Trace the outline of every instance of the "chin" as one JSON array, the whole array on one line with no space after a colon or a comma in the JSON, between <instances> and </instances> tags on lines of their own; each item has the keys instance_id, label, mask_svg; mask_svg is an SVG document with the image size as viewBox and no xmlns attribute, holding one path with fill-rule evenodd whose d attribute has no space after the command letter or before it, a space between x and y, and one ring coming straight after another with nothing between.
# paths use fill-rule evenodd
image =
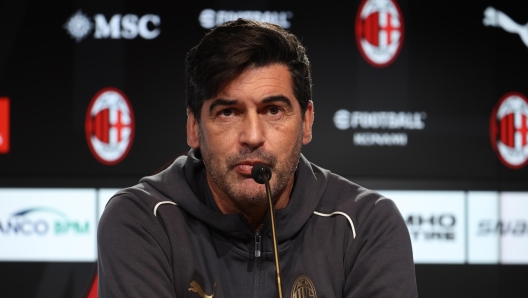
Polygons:
<instances>
[{"instance_id":1,"label":"chin","mask_svg":"<svg viewBox=\"0 0 528 298\"><path fill-rule=\"evenodd\" d=\"M238 186L238 188L233 191L230 191L229 195L238 205L246 207L263 207L267 206L267 198L265 190L263 187L258 187L261 185L256 185L256 187L252 187Z\"/></svg>"}]
</instances>

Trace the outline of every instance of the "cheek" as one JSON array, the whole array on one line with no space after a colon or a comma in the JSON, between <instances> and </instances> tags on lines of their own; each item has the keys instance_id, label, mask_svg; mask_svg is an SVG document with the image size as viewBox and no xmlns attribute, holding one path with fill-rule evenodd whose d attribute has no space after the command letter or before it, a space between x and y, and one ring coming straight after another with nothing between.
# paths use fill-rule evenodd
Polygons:
<instances>
[{"instance_id":1,"label":"cheek","mask_svg":"<svg viewBox=\"0 0 528 298\"><path fill-rule=\"evenodd\" d=\"M295 122L290 125L280 125L273 128L270 132L268 140L275 144L274 146L283 150L290 150L295 147L298 141L301 130L301 126Z\"/></svg>"},{"instance_id":2,"label":"cheek","mask_svg":"<svg viewBox=\"0 0 528 298\"><path fill-rule=\"evenodd\" d=\"M224 151L228 151L228 149L232 148L236 148L235 143L236 145L236 135L237 137L236 131L232 128L224 127L216 128L218 127L208 128L206 133L204 130L203 135L205 140L208 145L210 151L219 153Z\"/></svg>"}]
</instances>

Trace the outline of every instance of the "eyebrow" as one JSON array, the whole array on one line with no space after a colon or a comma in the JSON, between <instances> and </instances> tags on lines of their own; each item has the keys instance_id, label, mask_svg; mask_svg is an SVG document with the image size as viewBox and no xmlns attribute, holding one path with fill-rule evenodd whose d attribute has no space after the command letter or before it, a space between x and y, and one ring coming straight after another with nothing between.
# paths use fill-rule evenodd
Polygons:
<instances>
[{"instance_id":1,"label":"eyebrow","mask_svg":"<svg viewBox=\"0 0 528 298\"><path fill-rule=\"evenodd\" d=\"M290 99L282 95L278 95L276 96L272 96L265 98L262 102L262 103L281 102L285 103L290 109L292 107L292 103Z\"/></svg>"},{"instance_id":2,"label":"eyebrow","mask_svg":"<svg viewBox=\"0 0 528 298\"><path fill-rule=\"evenodd\" d=\"M209 113L211 113L214 109L215 107L220 106L227 106L234 105L239 101L237 100L230 100L218 98L219 99L215 99L209 108Z\"/></svg>"},{"instance_id":3,"label":"eyebrow","mask_svg":"<svg viewBox=\"0 0 528 298\"><path fill-rule=\"evenodd\" d=\"M209 108L209 113L212 113L214 109L218 106L230 106L234 105L238 103L238 100L229 100L220 98L216 98L211 104ZM293 106L291 100L288 98L282 95L278 95L274 96L271 96L264 99L261 103L265 103L263 104L274 102L281 102L285 103L290 109Z\"/></svg>"}]
</instances>

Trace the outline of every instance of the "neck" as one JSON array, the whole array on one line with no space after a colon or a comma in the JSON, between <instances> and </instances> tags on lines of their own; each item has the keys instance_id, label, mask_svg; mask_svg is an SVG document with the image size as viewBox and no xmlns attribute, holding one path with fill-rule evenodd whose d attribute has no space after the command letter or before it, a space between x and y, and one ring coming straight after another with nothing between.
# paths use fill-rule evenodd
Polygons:
<instances>
[{"instance_id":1,"label":"neck","mask_svg":"<svg viewBox=\"0 0 528 298\"><path fill-rule=\"evenodd\" d=\"M261 229L266 215L268 211L268 204L267 196L265 201L258 204L239 204L222 191L217 186L208 173L207 174L207 181L212 193L213 198L220 210L224 214L231 214L242 213L245 217L250 225L255 230L259 230ZM283 209L288 205L294 182L294 176L293 174L285 188L272 198L274 209Z\"/></svg>"}]
</instances>

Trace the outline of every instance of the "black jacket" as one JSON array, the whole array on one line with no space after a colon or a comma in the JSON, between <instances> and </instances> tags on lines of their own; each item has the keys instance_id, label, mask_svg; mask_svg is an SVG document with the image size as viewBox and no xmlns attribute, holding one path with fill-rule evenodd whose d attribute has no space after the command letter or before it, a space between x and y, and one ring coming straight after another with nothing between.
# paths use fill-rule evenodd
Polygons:
<instances>
[{"instance_id":1,"label":"black jacket","mask_svg":"<svg viewBox=\"0 0 528 298\"><path fill-rule=\"evenodd\" d=\"M138 185L118 192L107 205L98 227L99 271L99 297L220 297L278 297L269 222L267 218L261 231L255 232L241 214L221 214L212 202L205 177L205 169L197 151L192 150L187 157L180 157L168 168L160 174L142 179ZM417 293L411 244L407 228L394 203L375 192L363 188L343 178L310 163L301 155L294 188L288 206L276 212L276 219L282 282L283 297L301 298L308 297L417 297Z\"/></svg>"}]
</instances>

